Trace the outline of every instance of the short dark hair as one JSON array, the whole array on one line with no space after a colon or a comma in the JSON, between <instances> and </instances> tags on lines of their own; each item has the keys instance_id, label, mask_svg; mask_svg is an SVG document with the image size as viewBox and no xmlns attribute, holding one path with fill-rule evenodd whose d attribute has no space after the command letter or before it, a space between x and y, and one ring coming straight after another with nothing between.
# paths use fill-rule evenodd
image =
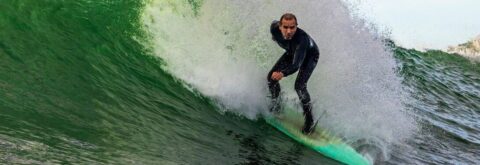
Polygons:
<instances>
[{"instance_id":1,"label":"short dark hair","mask_svg":"<svg viewBox=\"0 0 480 165\"><path fill-rule=\"evenodd\" d=\"M290 20L294 19L295 20L295 24L298 25L298 22L295 15L291 13L286 13L282 15L280 19L279 24L281 25L282 20Z\"/></svg>"}]
</instances>

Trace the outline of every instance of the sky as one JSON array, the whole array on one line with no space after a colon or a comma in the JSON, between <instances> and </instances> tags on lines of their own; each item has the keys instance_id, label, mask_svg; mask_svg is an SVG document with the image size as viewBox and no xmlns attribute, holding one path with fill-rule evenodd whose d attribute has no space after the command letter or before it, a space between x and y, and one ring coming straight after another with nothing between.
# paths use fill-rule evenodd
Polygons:
<instances>
[{"instance_id":1,"label":"sky","mask_svg":"<svg viewBox=\"0 0 480 165\"><path fill-rule=\"evenodd\" d=\"M391 38L399 45L406 48L429 49L439 49L446 50L449 46L458 45L474 38L480 34L480 0L345 0L358 5L358 15L373 23L381 30L390 32Z\"/></svg>"}]
</instances>

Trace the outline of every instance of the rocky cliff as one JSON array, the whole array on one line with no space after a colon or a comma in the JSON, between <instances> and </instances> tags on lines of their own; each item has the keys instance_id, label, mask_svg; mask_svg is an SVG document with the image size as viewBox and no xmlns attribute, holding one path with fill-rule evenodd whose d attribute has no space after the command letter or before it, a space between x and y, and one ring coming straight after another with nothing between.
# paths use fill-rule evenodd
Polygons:
<instances>
[{"instance_id":1,"label":"rocky cliff","mask_svg":"<svg viewBox=\"0 0 480 165\"><path fill-rule=\"evenodd\" d=\"M461 44L457 46L449 46L447 50L450 53L455 53L466 56L471 57L480 57L480 35L475 38L465 43Z\"/></svg>"}]
</instances>

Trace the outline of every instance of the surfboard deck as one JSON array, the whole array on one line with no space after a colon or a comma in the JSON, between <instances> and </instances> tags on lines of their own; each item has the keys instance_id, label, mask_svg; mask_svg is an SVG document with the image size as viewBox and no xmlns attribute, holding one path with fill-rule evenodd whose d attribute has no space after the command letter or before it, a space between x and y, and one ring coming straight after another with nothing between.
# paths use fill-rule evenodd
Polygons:
<instances>
[{"instance_id":1,"label":"surfboard deck","mask_svg":"<svg viewBox=\"0 0 480 165\"><path fill-rule=\"evenodd\" d=\"M301 131L304 121L302 113L294 111L293 109L283 108L282 112L277 115L270 115L265 117L266 122L296 141L326 156L342 163L353 165L367 165L371 164L367 159L357 152L350 146L348 144L344 143L342 139L335 137L331 135L324 129L318 124L314 132L309 135L304 135Z\"/></svg>"}]
</instances>

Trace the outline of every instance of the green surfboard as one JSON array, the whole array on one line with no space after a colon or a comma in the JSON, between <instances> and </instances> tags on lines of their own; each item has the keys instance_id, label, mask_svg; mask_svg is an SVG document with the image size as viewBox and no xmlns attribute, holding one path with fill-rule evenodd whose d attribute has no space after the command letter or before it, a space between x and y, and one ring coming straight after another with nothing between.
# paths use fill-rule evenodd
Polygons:
<instances>
[{"instance_id":1,"label":"green surfboard","mask_svg":"<svg viewBox=\"0 0 480 165\"><path fill-rule=\"evenodd\" d=\"M357 152L350 146L343 142L343 140L337 137L330 135L327 131L323 129L318 125L313 133L309 135L302 134L300 130L303 125L304 120L303 116L300 112L296 112L288 108L284 108L281 114L277 115L273 115L265 117L266 122L293 139L306 146L322 154L327 157L331 158L342 163L352 165L367 165L371 164L367 159Z\"/></svg>"}]
</instances>

